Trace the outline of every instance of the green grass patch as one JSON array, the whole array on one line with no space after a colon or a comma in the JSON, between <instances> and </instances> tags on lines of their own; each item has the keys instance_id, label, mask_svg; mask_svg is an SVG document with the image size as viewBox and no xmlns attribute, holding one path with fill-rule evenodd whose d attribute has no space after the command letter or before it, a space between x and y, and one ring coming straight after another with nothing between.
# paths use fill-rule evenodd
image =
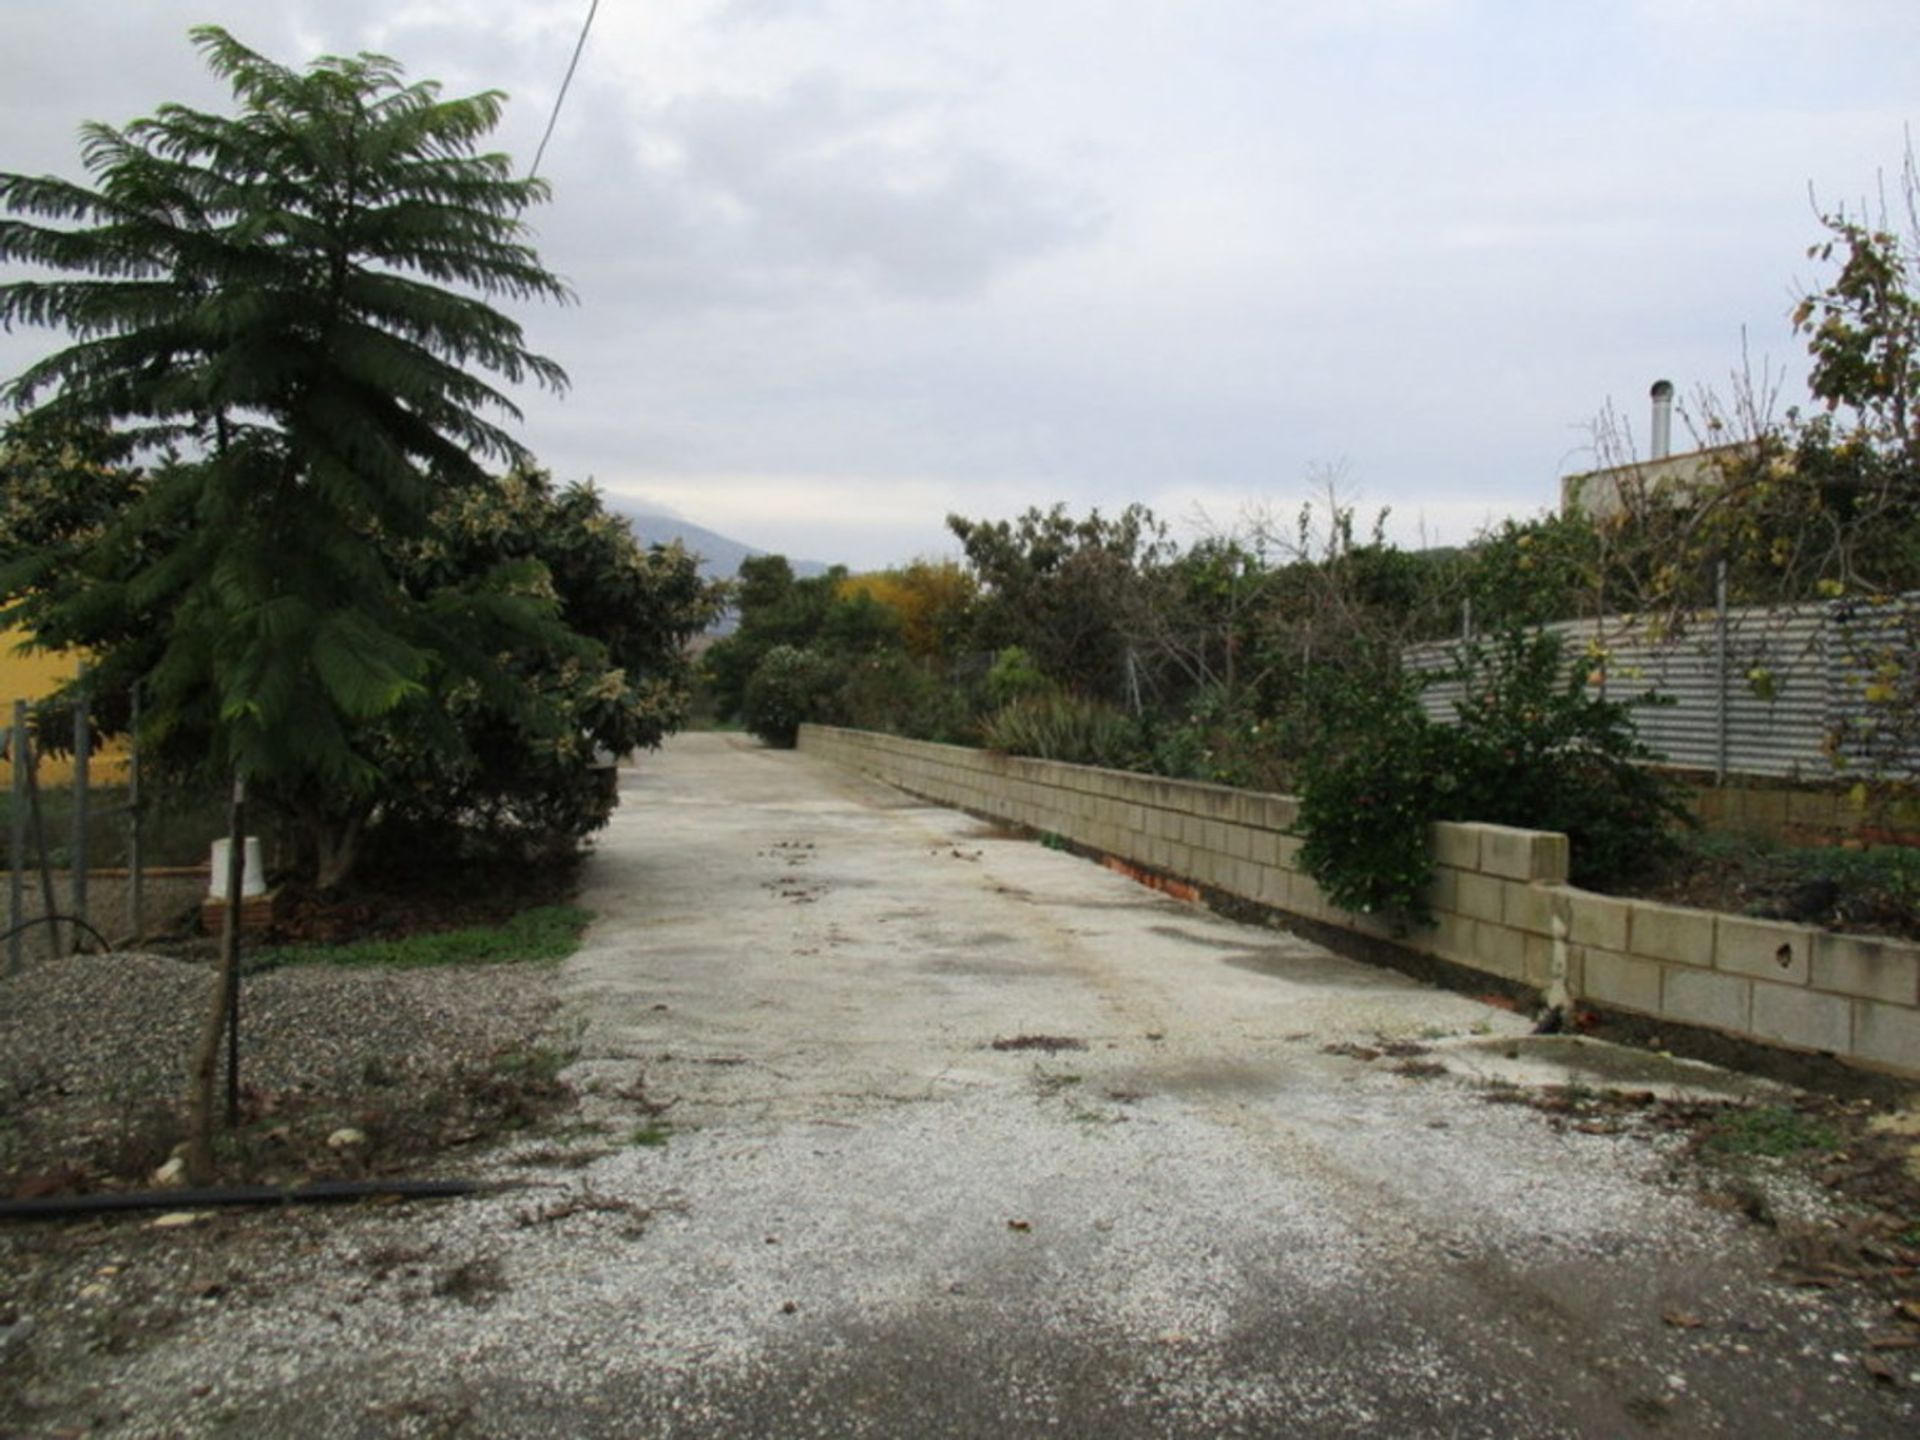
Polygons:
<instances>
[{"instance_id":1,"label":"green grass patch","mask_svg":"<svg viewBox=\"0 0 1920 1440\"><path fill-rule=\"evenodd\" d=\"M577 951L581 935L593 914L571 904L530 907L497 926L486 926L340 944L269 947L254 953L250 968L258 970L283 966L319 964L352 967L422 968L435 966L512 963L557 963Z\"/></svg>"},{"instance_id":2,"label":"green grass patch","mask_svg":"<svg viewBox=\"0 0 1920 1440\"><path fill-rule=\"evenodd\" d=\"M630 1143L638 1147L656 1148L666 1146L673 1133L673 1126L662 1122L653 1122L635 1129L629 1137Z\"/></svg>"},{"instance_id":3,"label":"green grass patch","mask_svg":"<svg viewBox=\"0 0 1920 1440\"><path fill-rule=\"evenodd\" d=\"M1705 1143L1708 1149L1722 1154L1781 1158L1833 1150L1842 1143L1838 1132L1786 1106L1772 1105L1739 1111L1718 1124Z\"/></svg>"}]
</instances>

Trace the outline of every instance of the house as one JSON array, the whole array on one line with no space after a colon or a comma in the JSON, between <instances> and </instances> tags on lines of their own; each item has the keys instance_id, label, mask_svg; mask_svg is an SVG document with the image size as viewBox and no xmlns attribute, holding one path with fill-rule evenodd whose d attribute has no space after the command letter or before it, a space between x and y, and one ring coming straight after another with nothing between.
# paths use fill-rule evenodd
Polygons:
<instances>
[{"instance_id":1,"label":"house","mask_svg":"<svg viewBox=\"0 0 1920 1440\"><path fill-rule=\"evenodd\" d=\"M1650 504L1665 504L1679 509L1691 503L1702 491L1720 485L1725 465L1752 448L1748 441L1670 453L1674 386L1662 379L1651 386L1652 424L1648 458L1563 477L1561 484L1561 515L1580 513L1600 522L1643 510Z\"/></svg>"}]
</instances>

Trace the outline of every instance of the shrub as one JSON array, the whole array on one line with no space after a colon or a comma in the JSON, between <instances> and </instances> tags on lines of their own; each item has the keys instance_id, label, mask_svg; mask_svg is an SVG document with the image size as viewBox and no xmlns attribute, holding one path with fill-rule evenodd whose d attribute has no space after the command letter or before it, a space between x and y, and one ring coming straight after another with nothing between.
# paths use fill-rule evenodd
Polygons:
<instances>
[{"instance_id":1,"label":"shrub","mask_svg":"<svg viewBox=\"0 0 1920 1440\"><path fill-rule=\"evenodd\" d=\"M1128 768L1140 762L1142 749L1138 725L1123 712L1103 703L1061 692L1024 697L1004 706L985 723L983 737L987 748L1009 754L1112 768Z\"/></svg>"},{"instance_id":2,"label":"shrub","mask_svg":"<svg viewBox=\"0 0 1920 1440\"><path fill-rule=\"evenodd\" d=\"M1044 694L1053 688L1052 683L1036 664L1027 650L1019 645L1010 645L998 651L986 676L986 692L989 703L998 710L1019 700Z\"/></svg>"},{"instance_id":3,"label":"shrub","mask_svg":"<svg viewBox=\"0 0 1920 1440\"><path fill-rule=\"evenodd\" d=\"M831 701L841 681L832 663L812 652L781 644L768 651L748 680L743 701L743 717L748 730L771 746L790 749L796 742L799 725L832 717Z\"/></svg>"},{"instance_id":4,"label":"shrub","mask_svg":"<svg viewBox=\"0 0 1920 1440\"><path fill-rule=\"evenodd\" d=\"M1400 924L1429 919L1425 893L1433 871L1428 829L1440 810L1444 777L1445 734L1420 712L1415 683L1404 679L1385 685L1364 684L1350 679L1321 677L1322 702L1336 723L1328 725L1320 744L1304 759L1298 824L1305 837L1299 861L1337 907L1364 914L1384 914Z\"/></svg>"},{"instance_id":5,"label":"shrub","mask_svg":"<svg viewBox=\"0 0 1920 1440\"><path fill-rule=\"evenodd\" d=\"M1462 650L1460 672L1469 690L1452 725L1435 724L1418 707L1419 682L1403 676L1384 683L1322 678L1320 702L1330 720L1302 769L1300 825L1306 836L1301 861L1336 906L1353 911L1384 914L1401 924L1429 919L1425 892L1433 874L1428 831L1435 820L1474 821L1560 831L1570 836L1575 882L1601 886L1646 868L1673 852L1673 827L1688 819L1672 783L1640 763L1649 755L1634 733L1630 704L1589 696L1578 673L1568 674L1560 637L1515 631L1489 646Z\"/></svg>"}]
</instances>

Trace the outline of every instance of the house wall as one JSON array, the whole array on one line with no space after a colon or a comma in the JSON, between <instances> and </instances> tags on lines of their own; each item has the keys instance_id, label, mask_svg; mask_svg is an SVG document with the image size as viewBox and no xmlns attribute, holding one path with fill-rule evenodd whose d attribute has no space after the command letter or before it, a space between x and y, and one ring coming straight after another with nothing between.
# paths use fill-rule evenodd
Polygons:
<instances>
[{"instance_id":1,"label":"house wall","mask_svg":"<svg viewBox=\"0 0 1920 1440\"><path fill-rule=\"evenodd\" d=\"M14 700L37 701L74 677L81 660L72 653L20 650L26 635L17 630L0 631L0 730L11 725ZM92 785L125 784L127 768L125 741L117 739L100 745L90 758L89 778ZM36 771L40 786L55 787L71 785L73 770L71 760L64 756L43 756ZM0 759L0 793L12 784L11 761Z\"/></svg>"},{"instance_id":2,"label":"house wall","mask_svg":"<svg viewBox=\"0 0 1920 1440\"><path fill-rule=\"evenodd\" d=\"M1393 940L1409 950L1542 993L1801 1050L1826 1052L1862 1065L1920 1078L1920 946L1597 894L1567 884L1569 849L1565 835L1495 825L1442 823L1434 827L1433 925ZM1289 797L1006 755L811 724L800 729L799 749L936 802L1059 836L1085 848L1276 911L1384 940L1390 933L1375 919L1334 908L1298 864L1297 801Z\"/></svg>"}]
</instances>

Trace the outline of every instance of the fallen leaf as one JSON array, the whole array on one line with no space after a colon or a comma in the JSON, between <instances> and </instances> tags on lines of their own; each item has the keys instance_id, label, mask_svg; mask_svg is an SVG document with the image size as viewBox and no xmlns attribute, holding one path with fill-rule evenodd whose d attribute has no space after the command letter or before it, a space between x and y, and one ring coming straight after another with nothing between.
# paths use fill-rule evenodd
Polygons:
<instances>
[{"instance_id":1,"label":"fallen leaf","mask_svg":"<svg viewBox=\"0 0 1920 1440\"><path fill-rule=\"evenodd\" d=\"M1023 1233L1029 1232L1032 1228L1030 1222L1022 1219L1009 1219L1006 1223L1008 1230Z\"/></svg>"},{"instance_id":2,"label":"fallen leaf","mask_svg":"<svg viewBox=\"0 0 1920 1440\"><path fill-rule=\"evenodd\" d=\"M1669 1308L1663 1312L1663 1320L1669 1327L1688 1329L1701 1328L1705 1322L1698 1316L1690 1312L1675 1308Z\"/></svg>"},{"instance_id":3,"label":"fallen leaf","mask_svg":"<svg viewBox=\"0 0 1920 1440\"><path fill-rule=\"evenodd\" d=\"M1891 1363L1879 1355L1870 1353L1862 1357L1862 1365L1870 1374L1883 1383L1898 1384L1897 1373Z\"/></svg>"}]
</instances>

